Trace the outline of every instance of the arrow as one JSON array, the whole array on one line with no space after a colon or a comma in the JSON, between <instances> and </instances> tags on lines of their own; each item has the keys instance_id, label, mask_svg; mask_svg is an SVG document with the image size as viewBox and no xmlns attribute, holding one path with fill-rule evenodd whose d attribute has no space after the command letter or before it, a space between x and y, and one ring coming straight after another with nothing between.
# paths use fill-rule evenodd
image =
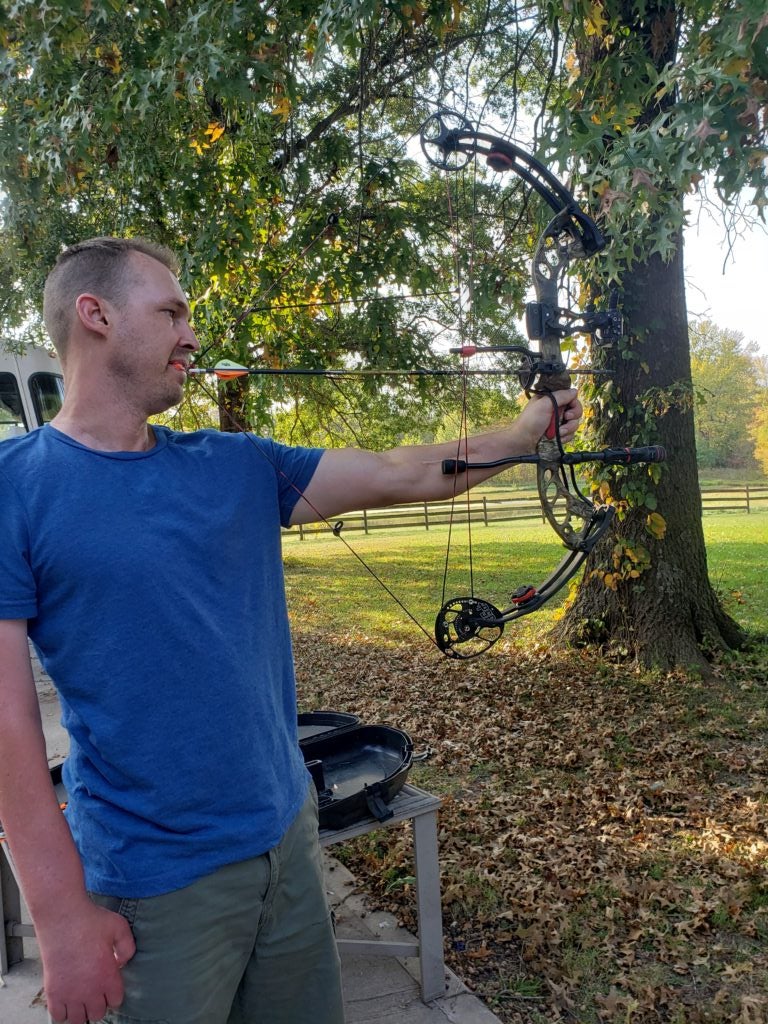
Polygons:
<instances>
[{"instance_id":1,"label":"arrow","mask_svg":"<svg viewBox=\"0 0 768 1024\"><path fill-rule=\"evenodd\" d=\"M462 368L448 369L377 369L373 368L353 369L333 369L290 367L286 368L264 367L247 367L229 360L219 360L213 367L190 367L187 372L189 376L212 375L224 380L250 375L301 376L320 376L332 378L350 378L370 376L393 376L408 377L431 376L461 377L466 375L509 376L511 371L503 369L490 369L468 370Z\"/></svg>"}]
</instances>

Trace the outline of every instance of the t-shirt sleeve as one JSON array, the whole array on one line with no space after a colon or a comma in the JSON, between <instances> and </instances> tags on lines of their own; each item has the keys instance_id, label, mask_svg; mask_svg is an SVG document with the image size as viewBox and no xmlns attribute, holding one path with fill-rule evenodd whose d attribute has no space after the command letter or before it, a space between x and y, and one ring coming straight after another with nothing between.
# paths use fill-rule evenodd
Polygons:
<instances>
[{"instance_id":1,"label":"t-shirt sleeve","mask_svg":"<svg viewBox=\"0 0 768 1024\"><path fill-rule=\"evenodd\" d=\"M37 614L36 586L30 562L31 556L28 524L23 505L15 488L4 475L0 472L0 619L31 619Z\"/></svg>"},{"instance_id":2,"label":"t-shirt sleeve","mask_svg":"<svg viewBox=\"0 0 768 1024\"><path fill-rule=\"evenodd\" d=\"M287 446L267 439L259 439L265 448L264 454L275 469L277 483L281 525L287 528L290 524L290 517L299 499L308 485L324 452L325 449Z\"/></svg>"}]
</instances>

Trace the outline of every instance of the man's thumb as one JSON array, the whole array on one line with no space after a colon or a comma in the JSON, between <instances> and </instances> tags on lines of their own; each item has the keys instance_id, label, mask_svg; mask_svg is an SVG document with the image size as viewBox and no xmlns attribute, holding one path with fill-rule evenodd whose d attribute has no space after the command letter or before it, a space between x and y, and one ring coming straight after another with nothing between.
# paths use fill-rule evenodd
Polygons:
<instances>
[{"instance_id":1,"label":"man's thumb","mask_svg":"<svg viewBox=\"0 0 768 1024\"><path fill-rule=\"evenodd\" d=\"M117 936L113 946L114 954L117 964L121 968L132 958L135 953L136 948L134 939L129 927L126 922L126 928Z\"/></svg>"}]
</instances>

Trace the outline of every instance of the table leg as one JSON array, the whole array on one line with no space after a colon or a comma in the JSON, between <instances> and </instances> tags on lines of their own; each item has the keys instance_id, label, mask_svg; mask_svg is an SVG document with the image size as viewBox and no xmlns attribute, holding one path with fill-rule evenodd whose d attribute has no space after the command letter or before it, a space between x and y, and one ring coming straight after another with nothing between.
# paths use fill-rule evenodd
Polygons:
<instances>
[{"instance_id":1,"label":"table leg","mask_svg":"<svg viewBox=\"0 0 768 1024\"><path fill-rule=\"evenodd\" d=\"M415 868L422 999L427 1002L443 996L446 990L444 960L437 834L437 810L413 818Z\"/></svg>"},{"instance_id":2,"label":"table leg","mask_svg":"<svg viewBox=\"0 0 768 1024\"><path fill-rule=\"evenodd\" d=\"M6 935L6 922L18 923L21 919L21 899L18 885L7 856L7 846L4 842L0 847L0 922L2 929L0 936L0 976L7 974L9 967L16 963L20 963L24 957L22 937Z\"/></svg>"}]
</instances>

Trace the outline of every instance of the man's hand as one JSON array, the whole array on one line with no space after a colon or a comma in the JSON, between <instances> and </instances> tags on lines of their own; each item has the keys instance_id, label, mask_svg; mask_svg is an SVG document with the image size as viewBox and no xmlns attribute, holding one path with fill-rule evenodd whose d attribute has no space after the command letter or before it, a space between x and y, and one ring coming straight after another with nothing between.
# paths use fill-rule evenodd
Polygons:
<instances>
[{"instance_id":1,"label":"man's hand","mask_svg":"<svg viewBox=\"0 0 768 1024\"><path fill-rule=\"evenodd\" d=\"M514 423L514 427L521 431L525 431L529 439L528 447L520 450L534 451L538 440L545 435L552 422L554 410L550 398L544 394L534 394L524 407ZM552 393L552 398L557 402L560 436L564 444L571 441L580 423L583 413L583 408L575 388L559 390Z\"/></svg>"},{"instance_id":2,"label":"man's hand","mask_svg":"<svg viewBox=\"0 0 768 1024\"><path fill-rule=\"evenodd\" d=\"M135 954L135 943L128 923L120 915L100 907L86 899L78 908L77 912L61 917L55 922L38 923L36 927L44 967L44 986L49 1014L54 1021L69 1024L81 1024L102 1019L109 1008L117 1008L124 999L124 987L120 970Z\"/></svg>"}]
</instances>

